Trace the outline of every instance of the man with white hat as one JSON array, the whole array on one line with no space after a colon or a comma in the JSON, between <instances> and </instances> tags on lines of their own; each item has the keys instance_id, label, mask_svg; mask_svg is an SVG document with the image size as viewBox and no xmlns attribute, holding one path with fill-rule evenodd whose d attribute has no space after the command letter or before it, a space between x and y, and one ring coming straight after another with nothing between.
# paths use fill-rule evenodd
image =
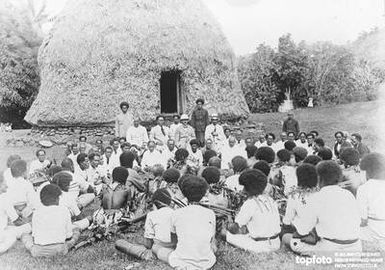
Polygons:
<instances>
[{"instance_id":1,"label":"man with white hat","mask_svg":"<svg viewBox=\"0 0 385 270\"><path fill-rule=\"evenodd\" d=\"M188 115L184 114L182 114L181 119L180 118L182 125L176 129L175 136L175 142L177 147L179 148L183 148L187 149L187 147L189 147L189 141L195 138L195 134L194 130L188 123L189 119Z\"/></svg>"},{"instance_id":2,"label":"man with white hat","mask_svg":"<svg viewBox=\"0 0 385 270\"><path fill-rule=\"evenodd\" d=\"M211 117L211 124L206 127L205 136L205 140L210 139L213 141L214 150L220 153L223 145L226 140L226 136L225 136L223 128L219 123L219 119L218 114L213 114Z\"/></svg>"}]
</instances>

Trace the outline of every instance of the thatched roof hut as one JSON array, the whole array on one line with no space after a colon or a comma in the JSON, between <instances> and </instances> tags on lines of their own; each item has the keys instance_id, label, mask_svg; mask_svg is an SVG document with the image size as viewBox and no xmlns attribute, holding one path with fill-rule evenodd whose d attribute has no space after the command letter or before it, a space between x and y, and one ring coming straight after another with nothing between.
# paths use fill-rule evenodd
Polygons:
<instances>
[{"instance_id":1,"label":"thatched roof hut","mask_svg":"<svg viewBox=\"0 0 385 270\"><path fill-rule=\"evenodd\" d=\"M154 119L157 114L191 112L197 98L202 97L206 100L206 108L210 111L232 118L247 116L249 112L238 81L234 54L219 26L206 6L199 0L70 0L58 17L49 35L43 43L39 52L39 63L41 71L41 87L37 98L25 118L29 123L40 126L87 126L111 123L119 108L119 103L124 100L129 102L133 111L146 121Z\"/></svg>"}]
</instances>

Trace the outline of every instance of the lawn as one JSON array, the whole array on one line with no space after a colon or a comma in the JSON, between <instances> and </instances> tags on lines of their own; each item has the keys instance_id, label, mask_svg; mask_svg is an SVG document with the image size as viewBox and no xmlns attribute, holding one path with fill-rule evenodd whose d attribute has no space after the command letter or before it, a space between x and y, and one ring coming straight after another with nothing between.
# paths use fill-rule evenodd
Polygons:
<instances>
[{"instance_id":1,"label":"lawn","mask_svg":"<svg viewBox=\"0 0 385 270\"><path fill-rule=\"evenodd\" d=\"M170 269L166 265L160 262L141 262L114 250L114 239L110 241L104 241L70 252L67 256L45 259L35 259L30 256L19 242L5 254L0 256L0 269L96 269L134 269ZM379 151L380 137L378 131L383 128L384 122L379 113L382 103L378 102L372 102L358 103L329 107L295 110L295 117L299 120L301 129L305 131L318 130L329 146L333 144L333 133L338 130L346 130L350 132L360 132L366 142L372 150ZM232 247L220 241L220 247L217 256L217 263L213 269L335 269L334 266L311 266L305 267L295 263L295 255L290 252L281 250L270 254L251 254ZM257 114L250 116L251 121L264 123L267 132L279 133L285 114L279 113ZM6 159L10 153L15 153L19 154L28 161L32 160L36 149L31 147L19 148L4 147L4 140L0 140L0 169L4 170ZM57 159L59 161L62 157L63 147L55 147L47 150L48 157ZM124 238L141 240L142 230L134 234L129 234L118 236ZM16 131L15 135L24 135L27 131ZM371 246L365 244L365 250L376 250ZM385 265L381 265L378 269L385 269ZM10 135L6 134L3 138Z\"/></svg>"}]
</instances>

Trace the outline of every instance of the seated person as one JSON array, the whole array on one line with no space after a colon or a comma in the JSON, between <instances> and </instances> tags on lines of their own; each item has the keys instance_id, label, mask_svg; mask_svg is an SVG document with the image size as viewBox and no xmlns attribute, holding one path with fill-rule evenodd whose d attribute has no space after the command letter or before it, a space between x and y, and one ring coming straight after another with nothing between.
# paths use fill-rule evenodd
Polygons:
<instances>
[{"instance_id":1,"label":"seated person","mask_svg":"<svg viewBox=\"0 0 385 270\"><path fill-rule=\"evenodd\" d=\"M362 170L366 171L367 182L360 186L357 191L357 198L359 206L361 218L360 239L372 242L377 242L381 250L385 252L385 213L384 209L385 201L385 156L378 153L370 153L363 157L360 166Z\"/></svg>"},{"instance_id":2,"label":"seated person","mask_svg":"<svg viewBox=\"0 0 385 270\"><path fill-rule=\"evenodd\" d=\"M234 173L235 174L229 177L225 180L225 185L231 190L237 192L242 191L243 187L239 184L239 177L242 172L248 168L248 164L246 159L244 157L240 156L235 156L231 161L230 167L231 167Z\"/></svg>"},{"instance_id":3,"label":"seated person","mask_svg":"<svg viewBox=\"0 0 385 270\"><path fill-rule=\"evenodd\" d=\"M214 167L207 167L202 171L202 176L206 181L209 185L209 191L206 195L202 200L201 202L202 202L223 207L227 208L229 203L228 202L225 191L220 185L218 185L220 178L220 172L218 168Z\"/></svg>"},{"instance_id":4,"label":"seated person","mask_svg":"<svg viewBox=\"0 0 385 270\"><path fill-rule=\"evenodd\" d=\"M27 163L23 160L17 160L11 163L11 174L13 178L11 182L7 183L8 189L6 193L10 203L14 206L19 215L25 218L30 217L33 210L40 206L38 195L34 189L32 183L27 180Z\"/></svg>"},{"instance_id":5,"label":"seated person","mask_svg":"<svg viewBox=\"0 0 385 270\"><path fill-rule=\"evenodd\" d=\"M299 166L300 165L301 165L306 157L307 157L308 153L306 149L307 148L297 146L293 149L293 153L295 162L295 165Z\"/></svg>"},{"instance_id":6,"label":"seated person","mask_svg":"<svg viewBox=\"0 0 385 270\"><path fill-rule=\"evenodd\" d=\"M129 193L126 186L126 180L129 174L126 168L122 167L115 167L112 173L112 183L103 185L101 196L102 206L104 210L115 209L121 209L127 207L127 203L130 198Z\"/></svg>"},{"instance_id":7,"label":"seated person","mask_svg":"<svg viewBox=\"0 0 385 270\"><path fill-rule=\"evenodd\" d=\"M290 165L291 154L288 150L284 149L282 149L277 152L278 162L272 169L272 184L277 185L275 186L283 187L285 195L289 194L292 190L296 188L297 184L297 179L295 175L295 167Z\"/></svg>"},{"instance_id":8,"label":"seated person","mask_svg":"<svg viewBox=\"0 0 385 270\"><path fill-rule=\"evenodd\" d=\"M181 191L188 201L188 205L174 211L171 217L171 242L177 243L175 251L170 250L163 252L155 251L159 259L168 263L172 267L178 269L209 269L215 264L216 260L214 253L216 251L215 238L216 217L213 211L198 204L207 191L208 185L204 179L196 176L186 175L181 183Z\"/></svg>"},{"instance_id":9,"label":"seated person","mask_svg":"<svg viewBox=\"0 0 385 270\"><path fill-rule=\"evenodd\" d=\"M175 248L175 243L171 243L171 216L174 210L170 207L171 201L171 196L167 189L159 189L152 195L153 210L147 214L144 229L144 235L145 241L143 245L133 244L125 240L116 240L115 246L119 251L144 260L149 260L153 258L153 250L157 256L162 256L163 252L167 254Z\"/></svg>"},{"instance_id":10,"label":"seated person","mask_svg":"<svg viewBox=\"0 0 385 270\"><path fill-rule=\"evenodd\" d=\"M318 178L315 166L310 164L301 164L296 170L296 174L298 181L298 187L289 194L284 218L283 219L283 225L281 233L282 237L282 241L285 245L290 246L290 242L292 235L295 231L297 224L302 222L303 217L303 213L308 205L308 202L311 198L317 191L317 186ZM309 239L313 236L307 236Z\"/></svg>"},{"instance_id":11,"label":"seated person","mask_svg":"<svg viewBox=\"0 0 385 270\"><path fill-rule=\"evenodd\" d=\"M58 255L65 255L75 245L78 240L80 235L80 231L78 227L72 225L70 213L66 207L58 205L62 193L59 187L53 184L50 184L42 188L40 195L42 205L34 212L32 219L32 234L23 234L21 238L22 242L33 257L48 257Z\"/></svg>"},{"instance_id":12,"label":"seated person","mask_svg":"<svg viewBox=\"0 0 385 270\"><path fill-rule=\"evenodd\" d=\"M36 151L36 155L37 159L32 161L30 165L29 171L28 175L38 172L44 172L51 164L51 162L50 161L46 159L46 153L44 149L40 149Z\"/></svg>"},{"instance_id":13,"label":"seated person","mask_svg":"<svg viewBox=\"0 0 385 270\"><path fill-rule=\"evenodd\" d=\"M17 214L14 208L10 203L6 195L7 185L2 173L0 173L0 254L6 251L12 247L16 240L20 238L23 233L31 233L31 226ZM10 221L11 223L7 222Z\"/></svg>"},{"instance_id":14,"label":"seated person","mask_svg":"<svg viewBox=\"0 0 385 270\"><path fill-rule=\"evenodd\" d=\"M357 189L361 185L366 181L364 172L360 170L359 166L360 158L359 153L356 149L352 148L346 148L341 151L339 156L344 168L342 169L343 177L339 185L344 188L352 192L353 195L356 195Z\"/></svg>"},{"instance_id":15,"label":"seated person","mask_svg":"<svg viewBox=\"0 0 385 270\"><path fill-rule=\"evenodd\" d=\"M153 179L150 179L149 184L149 190L152 195L157 189L159 189L163 181L163 174L165 170L162 164L156 164L151 168L151 172L153 177Z\"/></svg>"},{"instance_id":16,"label":"seated person","mask_svg":"<svg viewBox=\"0 0 385 270\"><path fill-rule=\"evenodd\" d=\"M319 180L320 191L315 194L312 197L303 213L302 222L296 224L297 232L293 234L293 237L290 242L290 247L293 251L302 255L321 255L325 253L342 251L345 252L362 252L362 246L359 238L360 228L360 215L356 200L350 192L337 186L342 176L342 172L338 164L334 161L321 161L316 167ZM315 243L310 244L301 239L309 233L314 229L314 227L320 240Z\"/></svg>"},{"instance_id":17,"label":"seated person","mask_svg":"<svg viewBox=\"0 0 385 270\"><path fill-rule=\"evenodd\" d=\"M281 229L280 226L280 218L277 205L272 198L264 193L267 183L267 178L265 174L259 170L253 169L248 169L241 174L239 178L240 184L244 186L244 191L248 194L248 199L245 201L235 219L235 223L229 223L226 230L224 230L223 235L227 242L235 246L255 253L275 251L280 248L280 243L279 234Z\"/></svg>"}]
</instances>

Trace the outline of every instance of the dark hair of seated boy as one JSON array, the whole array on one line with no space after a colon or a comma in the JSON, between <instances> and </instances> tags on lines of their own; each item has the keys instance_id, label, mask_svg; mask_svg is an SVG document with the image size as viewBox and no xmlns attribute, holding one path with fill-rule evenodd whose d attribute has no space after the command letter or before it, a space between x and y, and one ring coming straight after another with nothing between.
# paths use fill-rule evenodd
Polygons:
<instances>
[{"instance_id":1,"label":"dark hair of seated boy","mask_svg":"<svg viewBox=\"0 0 385 270\"><path fill-rule=\"evenodd\" d=\"M296 146L295 142L291 141L286 141L284 144L284 148L289 151L292 151Z\"/></svg>"},{"instance_id":2,"label":"dark hair of seated boy","mask_svg":"<svg viewBox=\"0 0 385 270\"><path fill-rule=\"evenodd\" d=\"M318 163L316 167L317 173L319 177L319 182L320 188L331 185L337 185L340 180L341 180L342 176L342 171L338 164L336 162L332 161L323 161L319 163Z\"/></svg>"},{"instance_id":3,"label":"dark hair of seated boy","mask_svg":"<svg viewBox=\"0 0 385 270\"><path fill-rule=\"evenodd\" d=\"M259 148L258 149L255 155L257 160L263 160L270 164L274 162L275 158L275 154L274 150L269 147L264 146Z\"/></svg>"},{"instance_id":4,"label":"dark hair of seated boy","mask_svg":"<svg viewBox=\"0 0 385 270\"><path fill-rule=\"evenodd\" d=\"M203 178L191 175L187 176L181 183L181 190L182 194L186 197L189 203L197 203L203 198L207 191L209 187L207 183Z\"/></svg>"},{"instance_id":5,"label":"dark hair of seated boy","mask_svg":"<svg viewBox=\"0 0 385 270\"><path fill-rule=\"evenodd\" d=\"M211 166L209 166L204 169L202 173L202 176L206 181L209 185L209 193L206 194L207 200L202 199L202 201L206 202L213 205L216 205L224 207L228 207L228 200L223 188L222 187L219 183L221 175L219 169L215 167Z\"/></svg>"},{"instance_id":6,"label":"dark hair of seated boy","mask_svg":"<svg viewBox=\"0 0 385 270\"><path fill-rule=\"evenodd\" d=\"M117 209L126 208L129 197L129 192L126 187L126 182L128 175L128 170L124 167L117 167L113 169L112 176L112 183L108 185L103 185L101 194L102 206L104 210L111 209Z\"/></svg>"},{"instance_id":7,"label":"dark hair of seated boy","mask_svg":"<svg viewBox=\"0 0 385 270\"><path fill-rule=\"evenodd\" d=\"M295 158L295 162L298 163L302 162L306 157L307 157L308 153L306 149L302 147L298 147L298 146L293 149L293 153Z\"/></svg>"},{"instance_id":8,"label":"dark hair of seated boy","mask_svg":"<svg viewBox=\"0 0 385 270\"><path fill-rule=\"evenodd\" d=\"M331 160L333 156L333 154L331 150L331 149L324 147L320 147L322 148L319 148L317 155L323 160Z\"/></svg>"},{"instance_id":9,"label":"dark hair of seated boy","mask_svg":"<svg viewBox=\"0 0 385 270\"><path fill-rule=\"evenodd\" d=\"M304 160L303 163L311 164L315 166L320 162L322 161L322 158L316 155L311 155L307 156Z\"/></svg>"},{"instance_id":10,"label":"dark hair of seated boy","mask_svg":"<svg viewBox=\"0 0 385 270\"><path fill-rule=\"evenodd\" d=\"M203 155L203 165L206 166L208 165L209 161L212 157L216 157L217 155L217 154L214 150L208 149L210 150L206 150Z\"/></svg>"},{"instance_id":11,"label":"dark hair of seated boy","mask_svg":"<svg viewBox=\"0 0 385 270\"><path fill-rule=\"evenodd\" d=\"M360 171L358 166L360 162L360 154L356 149L352 148L344 148L341 152L339 157L344 166L343 171L343 176L339 185L340 186L352 192L353 195L357 195L356 194L358 187L366 181L364 173Z\"/></svg>"},{"instance_id":12,"label":"dark hair of seated boy","mask_svg":"<svg viewBox=\"0 0 385 270\"><path fill-rule=\"evenodd\" d=\"M254 164L253 169L256 169L262 171L266 176L267 177L269 176L271 169L270 165L265 161L263 160L262 160L258 161L258 162Z\"/></svg>"},{"instance_id":13,"label":"dark hair of seated boy","mask_svg":"<svg viewBox=\"0 0 385 270\"><path fill-rule=\"evenodd\" d=\"M170 207L171 203L171 195L166 188L156 190L152 197L152 202L155 209L147 214L144 229L144 240L143 245L138 244L134 244L122 239L116 241L115 246L117 250L140 259L147 260L153 259L153 253L158 256L162 256L161 253L169 253L176 244L171 242L171 228L170 224L173 211Z\"/></svg>"},{"instance_id":14,"label":"dark hair of seated boy","mask_svg":"<svg viewBox=\"0 0 385 270\"><path fill-rule=\"evenodd\" d=\"M362 158L360 165L360 169L366 172L366 176L368 180L371 179L385 180L385 157L384 155L379 153L374 152L366 155Z\"/></svg>"}]
</instances>

